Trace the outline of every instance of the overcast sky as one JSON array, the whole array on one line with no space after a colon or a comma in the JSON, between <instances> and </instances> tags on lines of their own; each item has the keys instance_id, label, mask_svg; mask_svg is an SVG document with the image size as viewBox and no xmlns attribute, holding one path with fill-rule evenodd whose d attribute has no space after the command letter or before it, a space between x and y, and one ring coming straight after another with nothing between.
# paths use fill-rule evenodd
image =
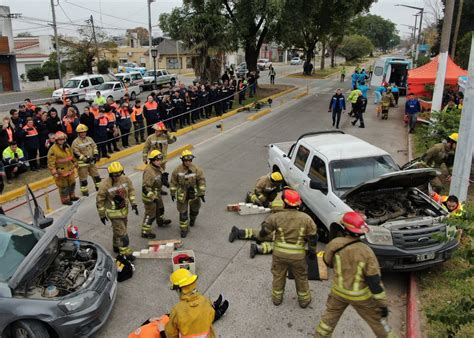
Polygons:
<instances>
[{"instance_id":1,"label":"overcast sky","mask_svg":"<svg viewBox=\"0 0 474 338\"><path fill-rule=\"evenodd\" d=\"M139 26L148 27L147 6L147 0L53 0L60 5L56 7L59 34L74 35L79 25L84 24L92 13L96 26L107 28L107 33L120 35L124 33L124 29ZM52 34L52 29L47 24L52 21L50 0L0 0L0 4L10 6L11 13L22 13L22 18L13 20L13 26L14 34L27 31L35 35ZM410 33L410 28L402 25L414 25L416 10L394 6L398 4L405 4L417 7L423 7L426 0L380 0L372 6L370 12L395 22L402 38L406 37ZM169 12L173 8L181 5L182 0L156 0L152 5L152 24L157 25L159 15L164 12ZM158 31L158 27L153 27L155 36Z\"/></svg>"}]
</instances>

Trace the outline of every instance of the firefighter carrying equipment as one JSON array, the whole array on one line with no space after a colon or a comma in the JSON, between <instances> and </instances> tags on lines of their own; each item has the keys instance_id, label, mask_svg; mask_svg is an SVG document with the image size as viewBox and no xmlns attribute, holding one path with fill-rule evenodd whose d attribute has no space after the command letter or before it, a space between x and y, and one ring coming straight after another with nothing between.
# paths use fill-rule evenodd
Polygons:
<instances>
[{"instance_id":1,"label":"firefighter carrying equipment","mask_svg":"<svg viewBox=\"0 0 474 338\"><path fill-rule=\"evenodd\" d=\"M152 150L148 155L148 159L151 161L158 160L162 160L163 158L163 157L162 153L158 150Z\"/></svg>"},{"instance_id":2,"label":"firefighter carrying equipment","mask_svg":"<svg viewBox=\"0 0 474 338\"><path fill-rule=\"evenodd\" d=\"M457 133L453 133L449 135L448 139L452 140L452 141L457 143L458 142L459 134Z\"/></svg>"},{"instance_id":3,"label":"firefighter carrying equipment","mask_svg":"<svg viewBox=\"0 0 474 338\"><path fill-rule=\"evenodd\" d=\"M283 177L280 172L273 172L270 176L272 182L281 182L283 181Z\"/></svg>"},{"instance_id":4,"label":"firefighter carrying equipment","mask_svg":"<svg viewBox=\"0 0 474 338\"><path fill-rule=\"evenodd\" d=\"M83 124L79 124L76 128L76 132L79 133L86 132L88 131L88 127L87 126Z\"/></svg>"},{"instance_id":5,"label":"firefighter carrying equipment","mask_svg":"<svg viewBox=\"0 0 474 338\"><path fill-rule=\"evenodd\" d=\"M284 202L287 206L293 207L297 207L301 205L302 202L299 193L292 189L284 189L282 194L282 198Z\"/></svg>"},{"instance_id":6,"label":"firefighter carrying equipment","mask_svg":"<svg viewBox=\"0 0 474 338\"><path fill-rule=\"evenodd\" d=\"M112 162L108 167L108 172L110 177L118 177L122 175L124 171L124 169L120 162L114 161L116 162Z\"/></svg>"},{"instance_id":7,"label":"firefighter carrying equipment","mask_svg":"<svg viewBox=\"0 0 474 338\"><path fill-rule=\"evenodd\" d=\"M353 234L365 234L369 232L370 230L362 217L359 213L353 211L351 212L346 212L342 217L340 223L344 226L345 230Z\"/></svg>"},{"instance_id":8,"label":"firefighter carrying equipment","mask_svg":"<svg viewBox=\"0 0 474 338\"><path fill-rule=\"evenodd\" d=\"M198 276L190 272L189 270L180 268L182 269L175 270L170 276L171 288L173 290L178 290L186 286L188 286L194 283L195 283L198 278Z\"/></svg>"},{"instance_id":9,"label":"firefighter carrying equipment","mask_svg":"<svg viewBox=\"0 0 474 338\"><path fill-rule=\"evenodd\" d=\"M180 157L181 160L184 161L192 161L195 157L191 151L186 149L186 150L183 151Z\"/></svg>"}]
</instances>

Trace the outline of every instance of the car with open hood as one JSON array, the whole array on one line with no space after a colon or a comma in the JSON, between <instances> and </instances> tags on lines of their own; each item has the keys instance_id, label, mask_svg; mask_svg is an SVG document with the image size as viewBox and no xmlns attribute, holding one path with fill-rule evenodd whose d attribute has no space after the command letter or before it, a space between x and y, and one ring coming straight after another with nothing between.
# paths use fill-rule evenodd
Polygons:
<instances>
[{"instance_id":1,"label":"car with open hood","mask_svg":"<svg viewBox=\"0 0 474 338\"><path fill-rule=\"evenodd\" d=\"M295 142L273 144L269 145L269 164L273 171L281 172L287 184L299 192L304 203L304 209L315 218L321 239L329 240L345 234L340 223L341 214L350 211L355 211L363 215L371 231L361 239L373 249L383 269L404 271L423 269L447 260L459 244L453 235L456 231L445 223L448 213L418 187L425 185L440 173L432 168L401 170L389 154L385 151L354 136L338 131L305 133Z\"/></svg>"},{"instance_id":2,"label":"car with open hood","mask_svg":"<svg viewBox=\"0 0 474 338\"><path fill-rule=\"evenodd\" d=\"M117 274L113 258L99 245L88 241L67 239L60 236L65 230L79 206L77 202L51 225L44 229L52 220L33 221L33 225L0 214L0 337L25 337L34 338L57 337L88 337L98 330L105 322L110 313L116 298ZM39 214L35 209L35 215Z\"/></svg>"}]
</instances>

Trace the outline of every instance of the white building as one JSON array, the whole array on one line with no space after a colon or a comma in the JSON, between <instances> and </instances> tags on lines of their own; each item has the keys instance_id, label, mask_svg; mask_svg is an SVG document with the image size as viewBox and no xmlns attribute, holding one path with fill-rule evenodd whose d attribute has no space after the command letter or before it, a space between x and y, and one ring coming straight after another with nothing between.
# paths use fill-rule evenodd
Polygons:
<instances>
[{"instance_id":1,"label":"white building","mask_svg":"<svg viewBox=\"0 0 474 338\"><path fill-rule=\"evenodd\" d=\"M27 73L30 69L40 67L49 59L49 55L54 51L53 44L53 37L49 35L42 35L44 36L24 37L18 37L14 38L14 45L17 61L17 68L20 78L24 73L24 80L26 78Z\"/></svg>"}]
</instances>

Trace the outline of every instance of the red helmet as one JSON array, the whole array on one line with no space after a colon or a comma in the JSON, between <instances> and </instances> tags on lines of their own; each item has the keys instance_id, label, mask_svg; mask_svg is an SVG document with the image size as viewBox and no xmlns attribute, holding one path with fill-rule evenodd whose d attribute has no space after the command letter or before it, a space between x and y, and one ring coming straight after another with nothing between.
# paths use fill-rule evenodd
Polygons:
<instances>
[{"instance_id":1,"label":"red helmet","mask_svg":"<svg viewBox=\"0 0 474 338\"><path fill-rule=\"evenodd\" d=\"M57 131L55 134L55 138L56 140L61 139L66 139L67 137L68 136L64 133L60 131Z\"/></svg>"},{"instance_id":2,"label":"red helmet","mask_svg":"<svg viewBox=\"0 0 474 338\"><path fill-rule=\"evenodd\" d=\"M153 125L153 129L163 131L167 130L167 129L164 123L162 122L157 122L157 123Z\"/></svg>"},{"instance_id":3,"label":"red helmet","mask_svg":"<svg viewBox=\"0 0 474 338\"><path fill-rule=\"evenodd\" d=\"M353 211L351 212L346 212L341 219L341 223L348 232L355 234L364 234L369 232L370 230L367 226L367 225L363 218L359 213Z\"/></svg>"},{"instance_id":4,"label":"red helmet","mask_svg":"<svg viewBox=\"0 0 474 338\"><path fill-rule=\"evenodd\" d=\"M285 189L282 194L282 198L285 204L289 206L296 207L300 206L302 202L300 196L298 192L292 189Z\"/></svg>"}]
</instances>

